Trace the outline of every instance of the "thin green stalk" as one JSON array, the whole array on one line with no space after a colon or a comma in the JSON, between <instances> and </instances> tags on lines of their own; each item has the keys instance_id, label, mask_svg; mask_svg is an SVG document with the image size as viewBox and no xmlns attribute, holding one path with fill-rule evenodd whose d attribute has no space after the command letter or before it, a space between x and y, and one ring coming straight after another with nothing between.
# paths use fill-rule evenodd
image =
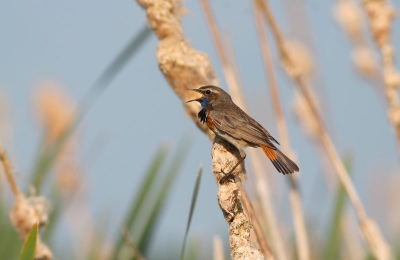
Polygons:
<instances>
[{"instance_id":1,"label":"thin green stalk","mask_svg":"<svg viewBox=\"0 0 400 260\"><path fill-rule=\"evenodd\" d=\"M191 204L189 213L187 225L185 233L182 247L181 251L180 260L183 260L184 258L185 249L187 238L188 233L190 226L194 210L196 203L200 185L201 181L201 178L203 169L203 165L200 165L197 176L194 189L193 192Z\"/></svg>"},{"instance_id":2,"label":"thin green stalk","mask_svg":"<svg viewBox=\"0 0 400 260\"><path fill-rule=\"evenodd\" d=\"M152 207L148 218L147 219L147 223L144 223L144 230L138 240L137 245L141 253L145 256L148 249L149 243L152 237L158 218L159 218L164 205L167 198L172 189L171 188L184 161L188 153L189 147L190 149L191 140L189 137L185 137L181 142L178 147L177 151L174 156L171 164L162 183L161 187L158 194L156 192L156 199L155 203Z\"/></svg>"},{"instance_id":3,"label":"thin green stalk","mask_svg":"<svg viewBox=\"0 0 400 260\"><path fill-rule=\"evenodd\" d=\"M71 124L67 127L57 140L47 148L44 147L44 137L39 152L39 157L37 158L32 176L32 182L36 188L38 193L40 192L42 182L57 158L68 139L76 129L96 99L100 96L123 67L133 56L140 48L149 37L151 32L146 23L137 35L135 35L125 48L124 48L104 71L89 89L87 93L78 105L74 114L75 117Z\"/></svg>"},{"instance_id":4,"label":"thin green stalk","mask_svg":"<svg viewBox=\"0 0 400 260\"><path fill-rule=\"evenodd\" d=\"M328 233L328 238L325 246L324 255L324 259L339 259L340 245L340 237L342 236L341 231L342 219L345 208L347 196L346 192L343 186L343 184L339 183L334 206L333 211L331 222ZM350 175L352 171L353 159L352 157L348 157L344 159L344 164L348 172Z\"/></svg>"},{"instance_id":5,"label":"thin green stalk","mask_svg":"<svg viewBox=\"0 0 400 260\"><path fill-rule=\"evenodd\" d=\"M145 200L149 195L152 187L154 186L155 180L157 180L160 173L161 173L160 169L167 156L168 150L165 146L161 146L154 157L153 161L152 161L148 170L145 175L145 178L141 184L140 184L138 193L134 195L136 198L132 204L127 216L124 222L124 227L128 230L130 230L136 220L140 210L144 207ZM121 235L118 239L114 248L113 259L117 259L120 250L124 244L124 237Z\"/></svg>"}]
</instances>

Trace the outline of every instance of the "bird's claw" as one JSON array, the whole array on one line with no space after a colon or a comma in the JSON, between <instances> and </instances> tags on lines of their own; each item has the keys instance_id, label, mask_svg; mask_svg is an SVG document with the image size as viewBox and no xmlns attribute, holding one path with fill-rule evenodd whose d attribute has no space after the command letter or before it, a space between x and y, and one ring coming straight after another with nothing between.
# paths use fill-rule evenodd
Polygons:
<instances>
[{"instance_id":1,"label":"bird's claw","mask_svg":"<svg viewBox=\"0 0 400 260\"><path fill-rule=\"evenodd\" d=\"M235 178L235 174L234 176L233 171L235 170L236 166L234 167L227 173L223 171L225 170L221 169L221 172L224 176L220 179L219 183L221 184L225 183L229 181L234 182Z\"/></svg>"},{"instance_id":2,"label":"bird's claw","mask_svg":"<svg viewBox=\"0 0 400 260\"><path fill-rule=\"evenodd\" d=\"M230 173L226 174L223 172L221 172L225 175L219 180L219 184L223 184L229 182L234 182L235 178L235 176L234 175Z\"/></svg>"}]
</instances>

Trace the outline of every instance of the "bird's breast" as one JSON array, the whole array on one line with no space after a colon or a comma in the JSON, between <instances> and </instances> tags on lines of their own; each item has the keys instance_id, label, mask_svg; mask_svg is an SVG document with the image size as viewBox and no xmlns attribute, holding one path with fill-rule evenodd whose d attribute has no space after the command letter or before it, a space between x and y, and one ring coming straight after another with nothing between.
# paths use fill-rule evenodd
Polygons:
<instances>
[{"instance_id":1,"label":"bird's breast","mask_svg":"<svg viewBox=\"0 0 400 260\"><path fill-rule=\"evenodd\" d=\"M213 131L217 130L216 129L216 128L213 122L209 116L206 116L206 123L209 128Z\"/></svg>"}]
</instances>

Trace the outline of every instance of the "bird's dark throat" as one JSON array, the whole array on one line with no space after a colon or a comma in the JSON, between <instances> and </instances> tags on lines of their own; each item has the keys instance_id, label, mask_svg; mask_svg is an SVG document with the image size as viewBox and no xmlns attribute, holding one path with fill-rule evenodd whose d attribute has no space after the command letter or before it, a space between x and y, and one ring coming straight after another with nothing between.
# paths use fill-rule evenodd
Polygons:
<instances>
[{"instance_id":1,"label":"bird's dark throat","mask_svg":"<svg viewBox=\"0 0 400 260\"><path fill-rule=\"evenodd\" d=\"M206 110L204 107L198 114L198 117L202 123L205 123L207 119L207 115Z\"/></svg>"}]
</instances>

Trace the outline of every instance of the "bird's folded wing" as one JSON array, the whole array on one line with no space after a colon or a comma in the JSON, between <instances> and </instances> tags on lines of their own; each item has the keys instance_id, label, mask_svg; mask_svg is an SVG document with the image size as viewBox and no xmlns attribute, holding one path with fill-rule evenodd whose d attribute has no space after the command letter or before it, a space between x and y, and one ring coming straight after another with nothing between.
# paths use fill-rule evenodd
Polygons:
<instances>
[{"instance_id":1,"label":"bird's folded wing","mask_svg":"<svg viewBox=\"0 0 400 260\"><path fill-rule=\"evenodd\" d=\"M272 149L277 149L271 141L276 141L264 128L253 119L248 116L243 116L239 114L235 115L226 115L226 113L222 113L215 110L212 110L209 115L214 124L219 130L224 132L230 135L234 138L238 139L242 139L246 141L255 145L264 145Z\"/></svg>"}]
</instances>

